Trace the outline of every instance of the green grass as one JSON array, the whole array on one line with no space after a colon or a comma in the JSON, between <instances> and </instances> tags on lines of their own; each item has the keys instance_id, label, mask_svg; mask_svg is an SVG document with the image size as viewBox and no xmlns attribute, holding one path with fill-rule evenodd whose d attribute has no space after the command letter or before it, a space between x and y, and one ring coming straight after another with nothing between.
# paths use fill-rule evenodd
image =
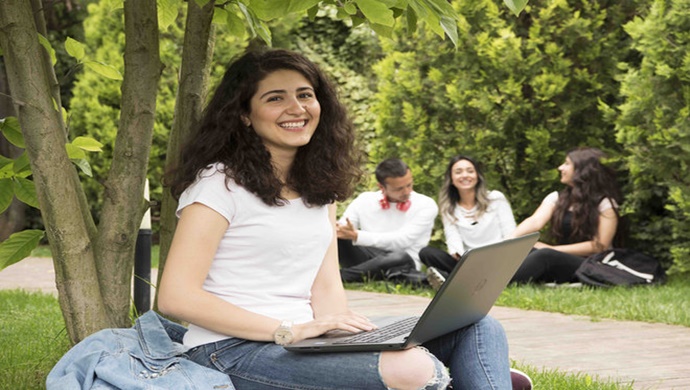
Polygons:
<instances>
[{"instance_id":1,"label":"green grass","mask_svg":"<svg viewBox=\"0 0 690 390\"><path fill-rule=\"evenodd\" d=\"M672 275L665 285L643 286L630 288L618 287L608 289L587 287L577 288L552 288L541 285L509 285L497 300L497 305L516 308L588 316L594 320L609 319L672 324L690 327L690 301L686 298L690 296L690 275ZM381 281L364 283L348 283L345 288L375 292L414 295L432 298L434 292L428 287L418 287Z\"/></svg>"},{"instance_id":2,"label":"green grass","mask_svg":"<svg viewBox=\"0 0 690 390\"><path fill-rule=\"evenodd\" d=\"M69 341L65 331L64 323L57 300L54 296L42 293L33 293L17 290L0 290L0 389L45 389L45 379L50 370L69 348Z\"/></svg>"},{"instance_id":3,"label":"green grass","mask_svg":"<svg viewBox=\"0 0 690 390\"><path fill-rule=\"evenodd\" d=\"M595 320L600 319L610 319L672 324L690 327L690 301L686 298L690 296L690 275L673 275L665 285L635 287L631 288L619 287L607 289L586 287L578 288L553 288L537 285L517 286L511 285L503 292L496 305L525 309L587 316Z\"/></svg>"},{"instance_id":4,"label":"green grass","mask_svg":"<svg viewBox=\"0 0 690 390\"><path fill-rule=\"evenodd\" d=\"M537 389L570 390L633 390L632 384L622 383L614 379L594 377L590 375L582 373L575 374L567 373L554 369L538 369L533 366L527 365L523 365L513 362L513 366L527 373L531 378Z\"/></svg>"}]
</instances>

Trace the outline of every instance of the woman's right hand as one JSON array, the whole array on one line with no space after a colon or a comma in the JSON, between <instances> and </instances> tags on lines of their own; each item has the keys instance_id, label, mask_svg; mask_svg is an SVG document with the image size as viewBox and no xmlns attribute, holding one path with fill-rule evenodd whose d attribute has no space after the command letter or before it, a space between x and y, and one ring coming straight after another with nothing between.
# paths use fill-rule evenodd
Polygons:
<instances>
[{"instance_id":1,"label":"woman's right hand","mask_svg":"<svg viewBox=\"0 0 690 390\"><path fill-rule=\"evenodd\" d=\"M327 315L302 324L296 324L293 326L294 342L300 341L304 339L316 337L320 336L327 332L335 330L339 330L354 333L352 334L373 330L377 328L368 318L360 314L352 312L347 313Z\"/></svg>"}]
</instances>

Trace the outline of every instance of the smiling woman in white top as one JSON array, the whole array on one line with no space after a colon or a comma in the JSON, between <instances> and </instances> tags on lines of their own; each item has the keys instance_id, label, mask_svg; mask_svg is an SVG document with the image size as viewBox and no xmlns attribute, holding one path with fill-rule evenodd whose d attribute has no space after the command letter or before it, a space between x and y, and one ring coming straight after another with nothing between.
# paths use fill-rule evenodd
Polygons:
<instances>
[{"instance_id":1,"label":"smiling woman in white top","mask_svg":"<svg viewBox=\"0 0 690 390\"><path fill-rule=\"evenodd\" d=\"M251 50L231 63L191 137L186 140L179 164L165 176L173 194L179 201L177 212L179 219L159 288L159 310L191 324L184 336L185 358L230 375L235 389L446 389L451 379L455 389L511 388L507 340L501 324L489 316L469 326L436 338L419 348L397 351L326 354L301 354L288 351L282 346L331 331L360 332L376 328L366 317L351 312L340 277L336 240L335 202L349 198L359 172L355 146L355 131L332 83L314 63L298 53L282 50Z\"/></svg>"},{"instance_id":2,"label":"smiling woman in white top","mask_svg":"<svg viewBox=\"0 0 690 390\"><path fill-rule=\"evenodd\" d=\"M430 283L437 288L465 251L472 248L501 241L512 233L516 226L510 203L500 191L488 191L484 176L478 163L469 156L458 155L451 158L444 175L444 181L439 194L439 205L448 252L432 247L425 247L420 253L420 259L427 267Z\"/></svg>"}]
</instances>

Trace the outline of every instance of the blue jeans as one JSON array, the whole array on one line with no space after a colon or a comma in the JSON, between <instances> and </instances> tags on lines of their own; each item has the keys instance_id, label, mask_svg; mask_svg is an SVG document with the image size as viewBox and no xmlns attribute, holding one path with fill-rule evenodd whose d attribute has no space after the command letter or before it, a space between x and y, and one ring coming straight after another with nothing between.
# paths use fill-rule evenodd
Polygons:
<instances>
[{"instance_id":1,"label":"blue jeans","mask_svg":"<svg viewBox=\"0 0 690 390\"><path fill-rule=\"evenodd\" d=\"M189 358L199 364L216 369L229 375L237 390L289 389L338 390L348 389L387 390L379 371L379 352L341 353L292 353L273 343L257 342L236 338L231 338L199 346L187 352ZM429 381L425 389L446 389L448 379L444 365L449 369L454 390L467 389L479 390L484 389L500 390L511 389L507 341L502 326L494 318L486 317L477 323L440 337L423 345L431 353L436 366L436 377Z\"/></svg>"}]
</instances>

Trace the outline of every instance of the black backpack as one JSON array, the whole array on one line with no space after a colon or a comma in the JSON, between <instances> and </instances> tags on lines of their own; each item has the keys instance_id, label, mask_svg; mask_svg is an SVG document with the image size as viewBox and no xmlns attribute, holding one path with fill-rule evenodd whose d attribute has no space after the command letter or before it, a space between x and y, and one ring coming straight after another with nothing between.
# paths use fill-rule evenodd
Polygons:
<instances>
[{"instance_id":1,"label":"black backpack","mask_svg":"<svg viewBox=\"0 0 690 390\"><path fill-rule=\"evenodd\" d=\"M576 271L575 275L578 280L584 284L601 287L608 287L620 285L628 286L660 284L666 281L666 273L658 260L647 255L631 249L612 249L588 257Z\"/></svg>"}]
</instances>

